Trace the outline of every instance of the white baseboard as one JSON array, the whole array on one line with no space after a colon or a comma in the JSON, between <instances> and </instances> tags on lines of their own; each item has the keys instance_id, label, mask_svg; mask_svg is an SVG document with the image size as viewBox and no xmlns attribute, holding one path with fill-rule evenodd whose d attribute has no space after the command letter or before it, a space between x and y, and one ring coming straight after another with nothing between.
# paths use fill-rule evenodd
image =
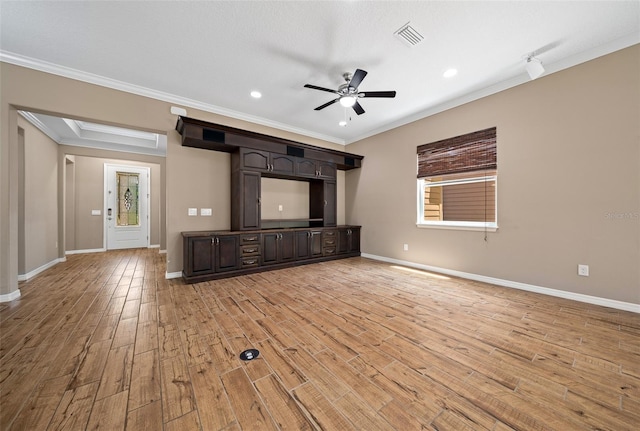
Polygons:
<instances>
[{"instance_id":1,"label":"white baseboard","mask_svg":"<svg viewBox=\"0 0 640 431\"><path fill-rule=\"evenodd\" d=\"M160 248L160 245L159 244L155 244L153 245L149 245L148 248Z\"/></svg>"},{"instance_id":2,"label":"white baseboard","mask_svg":"<svg viewBox=\"0 0 640 431\"><path fill-rule=\"evenodd\" d=\"M165 250L159 250L159 254L166 254L167 252L166 248Z\"/></svg>"},{"instance_id":3,"label":"white baseboard","mask_svg":"<svg viewBox=\"0 0 640 431\"><path fill-rule=\"evenodd\" d=\"M90 253L107 252L106 248L98 248L100 249L96 249L76 250L70 250L65 252L66 255L79 254Z\"/></svg>"},{"instance_id":4,"label":"white baseboard","mask_svg":"<svg viewBox=\"0 0 640 431\"><path fill-rule=\"evenodd\" d=\"M25 274L18 274L17 279L19 281L26 281L32 278L45 270L50 268L59 263L67 261L65 257L59 258L45 264L40 267L33 270Z\"/></svg>"},{"instance_id":5,"label":"white baseboard","mask_svg":"<svg viewBox=\"0 0 640 431\"><path fill-rule=\"evenodd\" d=\"M8 294L0 294L0 303L9 302L10 302L16 299L20 298L21 294L20 290L16 288L16 290Z\"/></svg>"},{"instance_id":6,"label":"white baseboard","mask_svg":"<svg viewBox=\"0 0 640 431\"><path fill-rule=\"evenodd\" d=\"M364 253L360 254L363 257L386 262L449 275L453 276L517 289L578 301L632 312L640 313L640 304L626 302L593 296L570 292L518 282L491 277L470 273L426 265L395 259Z\"/></svg>"},{"instance_id":7,"label":"white baseboard","mask_svg":"<svg viewBox=\"0 0 640 431\"><path fill-rule=\"evenodd\" d=\"M166 272L165 274L165 278L168 279L173 279L182 277L182 272L180 271L176 272Z\"/></svg>"}]
</instances>

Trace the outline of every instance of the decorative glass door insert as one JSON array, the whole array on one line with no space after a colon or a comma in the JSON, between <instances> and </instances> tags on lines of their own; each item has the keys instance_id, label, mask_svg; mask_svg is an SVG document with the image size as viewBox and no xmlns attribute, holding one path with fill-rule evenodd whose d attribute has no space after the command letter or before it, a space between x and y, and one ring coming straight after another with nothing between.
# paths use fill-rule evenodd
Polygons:
<instances>
[{"instance_id":1,"label":"decorative glass door insert","mask_svg":"<svg viewBox=\"0 0 640 431\"><path fill-rule=\"evenodd\" d=\"M139 217L140 213L139 202L139 174L127 172L116 172L117 196L117 203L116 226L138 226L140 223Z\"/></svg>"}]
</instances>

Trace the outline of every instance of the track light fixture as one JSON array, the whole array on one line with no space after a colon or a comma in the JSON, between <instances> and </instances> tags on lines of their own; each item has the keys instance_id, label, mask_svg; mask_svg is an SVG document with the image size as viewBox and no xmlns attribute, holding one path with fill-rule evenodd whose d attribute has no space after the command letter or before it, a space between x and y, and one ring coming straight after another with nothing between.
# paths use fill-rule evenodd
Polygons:
<instances>
[{"instance_id":1,"label":"track light fixture","mask_svg":"<svg viewBox=\"0 0 640 431\"><path fill-rule=\"evenodd\" d=\"M543 74L545 70L540 60L533 56L533 54L527 55L525 60L526 62L526 70L532 80L536 79Z\"/></svg>"}]
</instances>

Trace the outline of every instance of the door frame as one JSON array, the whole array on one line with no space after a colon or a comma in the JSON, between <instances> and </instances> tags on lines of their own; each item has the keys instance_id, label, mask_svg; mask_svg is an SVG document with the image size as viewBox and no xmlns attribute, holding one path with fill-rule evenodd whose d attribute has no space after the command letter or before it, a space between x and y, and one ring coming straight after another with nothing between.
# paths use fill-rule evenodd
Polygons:
<instances>
[{"instance_id":1,"label":"door frame","mask_svg":"<svg viewBox=\"0 0 640 431\"><path fill-rule=\"evenodd\" d=\"M131 164L109 163L105 161L103 171L104 180L103 187L103 212L102 216L103 226L103 247L105 251L109 251L108 244L108 224L106 219L108 207L108 168L120 169L126 171L133 168L133 169L146 171L147 177L147 185L146 196L143 197L146 207L146 215L147 219L146 224L146 243L145 247L149 248L150 242L151 213L150 209L151 183L151 179L150 175L151 171L150 167Z\"/></svg>"}]
</instances>

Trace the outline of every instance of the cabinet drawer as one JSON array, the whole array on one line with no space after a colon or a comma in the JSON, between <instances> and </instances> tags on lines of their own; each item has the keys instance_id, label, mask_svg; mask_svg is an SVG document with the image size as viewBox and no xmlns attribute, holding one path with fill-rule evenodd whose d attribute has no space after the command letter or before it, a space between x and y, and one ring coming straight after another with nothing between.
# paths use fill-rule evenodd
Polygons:
<instances>
[{"instance_id":1,"label":"cabinet drawer","mask_svg":"<svg viewBox=\"0 0 640 431\"><path fill-rule=\"evenodd\" d=\"M245 245L241 246L241 254L244 258L246 256L252 256L261 254L260 253L260 245L258 244L252 244L250 245Z\"/></svg>"},{"instance_id":2,"label":"cabinet drawer","mask_svg":"<svg viewBox=\"0 0 640 431\"><path fill-rule=\"evenodd\" d=\"M258 256L255 256L251 257L246 257L242 258L242 268L247 268L260 266L260 257Z\"/></svg>"},{"instance_id":3,"label":"cabinet drawer","mask_svg":"<svg viewBox=\"0 0 640 431\"><path fill-rule=\"evenodd\" d=\"M245 235L241 235L241 239L240 240L242 245L249 244L258 244L260 241L260 234L247 234Z\"/></svg>"},{"instance_id":4,"label":"cabinet drawer","mask_svg":"<svg viewBox=\"0 0 640 431\"><path fill-rule=\"evenodd\" d=\"M334 246L335 248L336 243L336 239L331 237L329 238L323 238L323 247L329 247Z\"/></svg>"},{"instance_id":5,"label":"cabinet drawer","mask_svg":"<svg viewBox=\"0 0 640 431\"><path fill-rule=\"evenodd\" d=\"M323 250L323 256L332 256L336 254L336 248L335 246L333 247L324 247Z\"/></svg>"}]
</instances>

